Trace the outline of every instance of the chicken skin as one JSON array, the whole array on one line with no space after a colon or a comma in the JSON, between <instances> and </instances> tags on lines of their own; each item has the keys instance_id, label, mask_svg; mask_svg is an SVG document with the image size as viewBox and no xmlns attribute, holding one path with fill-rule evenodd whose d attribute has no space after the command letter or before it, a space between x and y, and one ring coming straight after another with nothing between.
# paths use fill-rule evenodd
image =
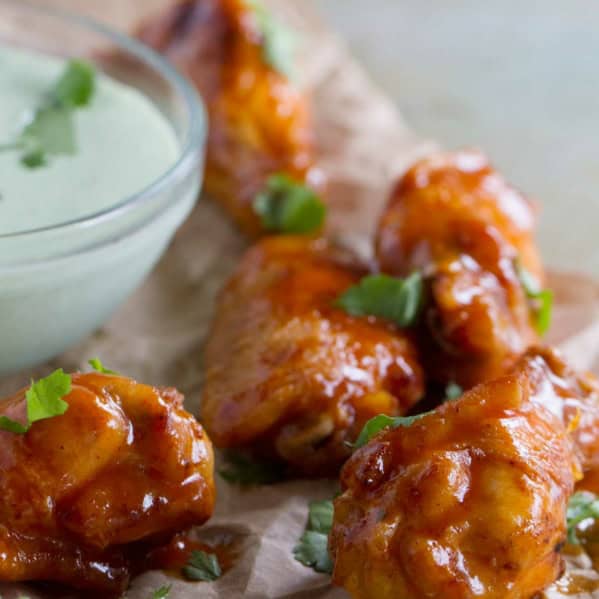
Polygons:
<instances>
[{"instance_id":1,"label":"chicken skin","mask_svg":"<svg viewBox=\"0 0 599 599\"><path fill-rule=\"evenodd\" d=\"M515 369L528 368L532 386L541 389L549 383L551 391L544 395L539 391L540 400L562 419L573 441L582 471L585 477L592 472L599 474L599 412L599 382L593 374L576 372L567 364L556 350L549 348L532 348L520 361ZM530 363L535 363L536 367L531 370Z\"/></svg>"},{"instance_id":2,"label":"chicken skin","mask_svg":"<svg viewBox=\"0 0 599 599\"><path fill-rule=\"evenodd\" d=\"M330 545L335 560L334 579L356 599L475 599L530 599L557 579L563 570L560 548L566 539L566 509L580 466L563 420L559 385L554 385L551 367L539 356L530 356L511 374L473 388L460 399L448 402L409 425L385 430L354 454L343 468L341 480L344 493L336 499Z\"/></svg>"},{"instance_id":3,"label":"chicken skin","mask_svg":"<svg viewBox=\"0 0 599 599\"><path fill-rule=\"evenodd\" d=\"M289 236L265 238L249 250L221 294L205 351L205 378L200 419L218 447L251 447L290 465L294 472L309 474L331 473L337 470L349 453L347 442L353 442L366 421L380 413L403 414L420 399L423 392L422 374L411 339L390 324L371 318L353 317L332 306L337 296L359 280L364 272L353 256L323 240Z\"/></svg>"},{"instance_id":4,"label":"chicken skin","mask_svg":"<svg viewBox=\"0 0 599 599\"><path fill-rule=\"evenodd\" d=\"M139 38L165 55L194 82L207 105L209 122L205 183L208 194L215 198L246 233L256 235L262 232L261 224L253 209L252 202L270 175L281 172L301 182L316 183L322 179L319 171L314 168L312 130L307 100L293 84L267 60L272 42L260 25L263 13L248 0L183 0L140 30Z\"/></svg>"},{"instance_id":5,"label":"chicken skin","mask_svg":"<svg viewBox=\"0 0 599 599\"><path fill-rule=\"evenodd\" d=\"M380 268L384 272L398 276L406 276L418 269L428 278L430 303L423 319L421 339L426 370L441 383L456 382L465 387L495 378L506 372L523 352L538 340L533 310L519 273L522 267L541 284L543 280L543 271L533 237L535 220L531 204L508 184L489 165L485 157L475 151L433 156L419 162L406 173L394 191L380 221L376 243L376 252Z\"/></svg>"},{"instance_id":6,"label":"chicken skin","mask_svg":"<svg viewBox=\"0 0 599 599\"><path fill-rule=\"evenodd\" d=\"M170 538L176 531L205 521L211 516L214 504L213 457L211 443L199 424L182 408L182 396L173 389L156 389L123 377L93 373L72 375L72 389L64 399L69 406L64 415L37 422L23 435L0 431L0 556L0 581L51 580L75 587L102 591L105 596L125 590L130 579L132 554ZM2 415L18 419L25 410L25 390L2 403Z\"/></svg>"}]
</instances>

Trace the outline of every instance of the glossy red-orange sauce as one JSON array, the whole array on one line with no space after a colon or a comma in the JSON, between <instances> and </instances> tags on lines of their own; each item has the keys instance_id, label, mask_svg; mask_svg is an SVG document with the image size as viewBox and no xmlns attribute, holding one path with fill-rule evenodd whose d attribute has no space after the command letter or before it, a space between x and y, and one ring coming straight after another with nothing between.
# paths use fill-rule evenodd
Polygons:
<instances>
[{"instance_id":1,"label":"glossy red-orange sauce","mask_svg":"<svg viewBox=\"0 0 599 599\"><path fill-rule=\"evenodd\" d=\"M202 551L216 555L222 572L228 571L234 564L240 550L240 541L238 537L224 531L213 536L209 539L202 539L192 538L189 532L183 532L174 536L170 543L151 552L145 557L146 569L161 569L170 576L184 578L182 571L189 561L194 551Z\"/></svg>"}]
</instances>

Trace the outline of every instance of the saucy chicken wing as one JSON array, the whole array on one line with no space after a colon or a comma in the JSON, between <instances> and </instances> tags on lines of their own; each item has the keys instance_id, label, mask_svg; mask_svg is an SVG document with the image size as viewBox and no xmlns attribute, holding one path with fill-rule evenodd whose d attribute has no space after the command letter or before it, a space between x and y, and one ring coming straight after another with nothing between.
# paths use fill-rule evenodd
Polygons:
<instances>
[{"instance_id":1,"label":"saucy chicken wing","mask_svg":"<svg viewBox=\"0 0 599 599\"><path fill-rule=\"evenodd\" d=\"M347 589L355 599L475 599L530 599L558 578L563 570L560 548L566 539L566 508L580 467L563 419L559 384L554 384L551 368L540 356L531 356L512 374L476 387L457 400L450 401L412 423L379 433L371 442L355 452L343 468L341 479L344 494L335 500L334 519L330 542L335 562L334 581Z\"/></svg>"},{"instance_id":2,"label":"saucy chicken wing","mask_svg":"<svg viewBox=\"0 0 599 599\"><path fill-rule=\"evenodd\" d=\"M211 443L199 424L182 408L182 396L173 389L156 389L123 377L94 373L72 375L71 392L63 398L69 405L64 415L37 422L23 435L0 431L0 581L51 580L77 587L104 591L105 595L126 589L130 574L132 553L169 539L178 530L206 521L212 514L214 501L213 458ZM25 412L25 389L1 404L2 414L13 419Z\"/></svg>"},{"instance_id":3,"label":"saucy chicken wing","mask_svg":"<svg viewBox=\"0 0 599 599\"><path fill-rule=\"evenodd\" d=\"M205 351L205 379L200 418L217 446L264 448L268 453L291 465L293 470L309 474L336 471L349 452L346 442L353 442L365 422L378 413L403 414L421 398L423 381L415 350L409 337L390 324L370 318L353 317L334 307L333 302L339 294L358 281L363 272L354 257L321 239L282 236L264 239L249 250L221 294Z\"/></svg>"},{"instance_id":4,"label":"saucy chicken wing","mask_svg":"<svg viewBox=\"0 0 599 599\"><path fill-rule=\"evenodd\" d=\"M318 183L321 174L313 167L312 131L307 100L284 75L274 68L268 59L268 53L276 51L263 26L264 10L249 0L183 0L153 21L146 24L138 34L141 39L165 55L194 82L206 103L209 116L209 127L205 181L207 192L220 202L246 234L256 235L261 232L261 224L252 207L252 202L270 175L281 172L301 182Z\"/></svg>"},{"instance_id":5,"label":"saucy chicken wing","mask_svg":"<svg viewBox=\"0 0 599 599\"><path fill-rule=\"evenodd\" d=\"M599 412L599 382L594 375L576 371L567 364L556 350L549 348L533 348L521 358L515 369L527 369L532 387L539 389L540 400L562 419L573 441L582 470L585 477L591 472L599 474ZM542 395L543 386L548 386L551 391Z\"/></svg>"},{"instance_id":6,"label":"saucy chicken wing","mask_svg":"<svg viewBox=\"0 0 599 599\"><path fill-rule=\"evenodd\" d=\"M430 301L423 320L421 342L426 370L443 383L454 381L465 387L494 378L506 372L526 349L538 340L531 303L521 279L523 267L539 284L543 282L543 272L533 236L535 220L531 204L506 183L500 175L490 167L485 157L475 152L461 152L454 154L437 155L419 162L408 171L394 191L380 221L376 243L377 258L382 272L405 277L415 270L423 271L430 284Z\"/></svg>"}]
</instances>

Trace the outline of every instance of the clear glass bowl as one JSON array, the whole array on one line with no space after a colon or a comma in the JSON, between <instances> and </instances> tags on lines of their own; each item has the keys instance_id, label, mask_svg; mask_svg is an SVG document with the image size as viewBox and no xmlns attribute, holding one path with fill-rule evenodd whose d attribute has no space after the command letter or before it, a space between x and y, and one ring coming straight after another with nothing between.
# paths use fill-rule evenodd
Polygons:
<instances>
[{"instance_id":1,"label":"clear glass bowl","mask_svg":"<svg viewBox=\"0 0 599 599\"><path fill-rule=\"evenodd\" d=\"M86 217L45 228L0 235L0 375L42 362L60 353L103 324L117 307L136 289L164 252L177 229L189 214L199 196L207 125L203 106L191 85L161 57L137 41L80 15L29 4L20 0L0 0L0 43L66 57L83 57L112 77L135 87L154 103L171 125L180 143L180 154L175 164L156 181L129 197L117 198L111 208Z\"/></svg>"}]
</instances>

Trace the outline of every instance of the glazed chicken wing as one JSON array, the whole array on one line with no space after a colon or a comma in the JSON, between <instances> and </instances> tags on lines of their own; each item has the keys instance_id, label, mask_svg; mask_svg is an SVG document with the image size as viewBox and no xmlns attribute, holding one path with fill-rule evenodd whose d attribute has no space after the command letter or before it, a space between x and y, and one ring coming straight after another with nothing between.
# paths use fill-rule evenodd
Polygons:
<instances>
[{"instance_id":1,"label":"glazed chicken wing","mask_svg":"<svg viewBox=\"0 0 599 599\"><path fill-rule=\"evenodd\" d=\"M532 348L519 362L515 369L528 369L531 385L539 390L539 397L542 402L561 418L573 441L582 470L585 477L591 473L599 476L599 382L593 374L577 372L566 363L556 350L549 348ZM549 386L550 392L543 394L541 390Z\"/></svg>"},{"instance_id":2,"label":"glazed chicken wing","mask_svg":"<svg viewBox=\"0 0 599 599\"><path fill-rule=\"evenodd\" d=\"M109 593L123 591L129 581L131 552L169 539L175 532L208 519L212 513L214 501L213 458L211 443L199 424L182 408L182 396L172 389L155 389L123 377L94 374L73 374L71 392L63 399L70 405L64 415L37 422L23 435L0 431L0 556L0 581L50 580ZM25 391L2 403L2 414L13 419L25 411Z\"/></svg>"},{"instance_id":3,"label":"glazed chicken wing","mask_svg":"<svg viewBox=\"0 0 599 599\"><path fill-rule=\"evenodd\" d=\"M345 587L355 599L475 599L530 599L558 578L563 570L560 549L566 538L566 508L580 467L562 418L560 386L554 383L551 367L541 356L529 356L513 374L474 388L457 401L450 401L411 424L382 432L349 459L342 472L343 495L336 499L331 544L335 561L334 582Z\"/></svg>"},{"instance_id":4,"label":"glazed chicken wing","mask_svg":"<svg viewBox=\"0 0 599 599\"><path fill-rule=\"evenodd\" d=\"M419 268L430 281L430 301L422 331L423 356L427 371L442 382L454 381L466 387L494 378L506 372L521 354L538 339L530 302L517 271L523 267L541 284L543 280L543 271L534 241L534 213L528 201L506 183L481 154L474 152L461 152L454 154L438 155L417 163L402 179L392 195L380 222L376 245L377 255L381 271L404 277Z\"/></svg>"},{"instance_id":5,"label":"glazed chicken wing","mask_svg":"<svg viewBox=\"0 0 599 599\"><path fill-rule=\"evenodd\" d=\"M422 396L422 375L411 340L391 325L373 319L352 317L332 305L337 296L358 281L363 272L352 257L322 240L280 236L264 239L248 251L234 275L221 294L205 351L205 381L200 418L217 446L262 448L290 464L294 470L311 474L336 470L349 453L345 442L354 441L364 423L378 413L403 414Z\"/></svg>"},{"instance_id":6,"label":"glazed chicken wing","mask_svg":"<svg viewBox=\"0 0 599 599\"><path fill-rule=\"evenodd\" d=\"M268 60L269 42L261 25L260 9L255 8L249 0L183 0L157 19L143 27L139 34L142 40L164 54L194 82L206 103L209 115L209 128L206 170L206 190L219 201L245 232L255 235L261 232L261 225L252 208L253 199L263 187L268 176L280 172L307 183L317 183L320 179L320 173L313 167L312 130L306 99L285 76L276 70Z\"/></svg>"}]
</instances>

